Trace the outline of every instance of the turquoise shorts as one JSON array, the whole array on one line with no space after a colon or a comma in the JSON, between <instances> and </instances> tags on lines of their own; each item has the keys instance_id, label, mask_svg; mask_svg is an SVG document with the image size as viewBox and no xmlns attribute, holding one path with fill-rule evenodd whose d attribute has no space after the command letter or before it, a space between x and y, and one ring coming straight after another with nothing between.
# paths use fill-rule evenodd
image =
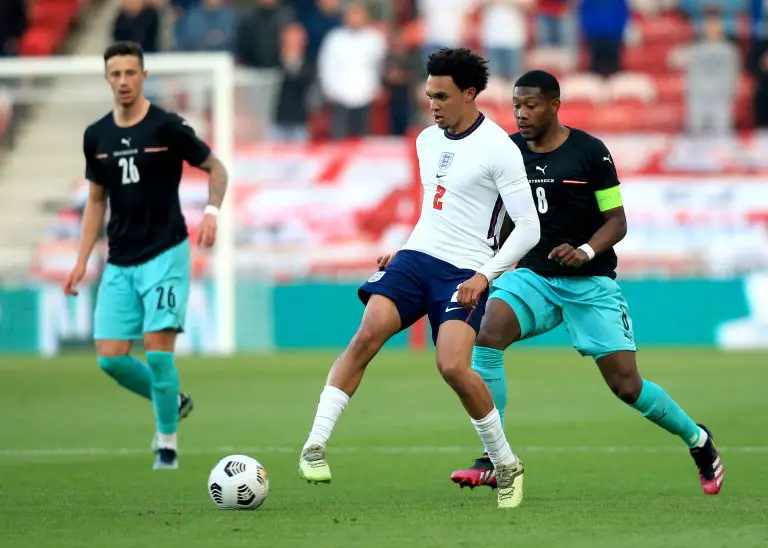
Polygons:
<instances>
[{"instance_id":1,"label":"turquoise shorts","mask_svg":"<svg viewBox=\"0 0 768 548\"><path fill-rule=\"evenodd\" d=\"M521 339L531 338L549 331L564 323L574 347L584 356L591 356L597 359L619 351L636 351L632 324L626 301L618 284L608 277L543 277L527 269L517 269L504 274L494 281L489 299L501 299L511 307L517 316L521 330Z\"/></svg>"},{"instance_id":2,"label":"turquoise shorts","mask_svg":"<svg viewBox=\"0 0 768 548\"><path fill-rule=\"evenodd\" d=\"M191 262L189 241L186 240L143 264L130 266L119 266L108 263L104 269L98 291L94 319L94 340L139 340L144 333L157 332L170 329L182 332L184 327L190 284L190 270Z\"/></svg>"}]
</instances>

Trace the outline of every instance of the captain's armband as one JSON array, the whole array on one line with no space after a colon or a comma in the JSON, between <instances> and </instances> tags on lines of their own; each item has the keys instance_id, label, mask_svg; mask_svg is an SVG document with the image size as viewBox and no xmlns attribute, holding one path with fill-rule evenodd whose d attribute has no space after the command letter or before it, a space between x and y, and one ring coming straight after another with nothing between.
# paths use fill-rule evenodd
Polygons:
<instances>
[{"instance_id":1,"label":"captain's armband","mask_svg":"<svg viewBox=\"0 0 768 548\"><path fill-rule=\"evenodd\" d=\"M615 186L610 188L599 190L595 192L598 206L600 211L603 212L620 207L623 205L621 194L619 186Z\"/></svg>"}]
</instances>

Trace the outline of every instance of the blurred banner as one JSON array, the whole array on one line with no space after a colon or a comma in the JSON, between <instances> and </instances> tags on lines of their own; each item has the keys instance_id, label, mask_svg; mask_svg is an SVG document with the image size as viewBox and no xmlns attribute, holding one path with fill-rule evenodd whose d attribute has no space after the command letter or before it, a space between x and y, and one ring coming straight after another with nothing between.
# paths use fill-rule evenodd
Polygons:
<instances>
[{"instance_id":1,"label":"blurred banner","mask_svg":"<svg viewBox=\"0 0 768 548\"><path fill-rule=\"evenodd\" d=\"M411 140L370 138L359 142L306 145L265 144L239 148L234 170L236 211L237 271L239 277L280 280L324 277L358 279L368 274L378 253L398 248L407 237L420 210L421 186L414 178L415 160ZM629 226L628 236L618 247L621 279L652 277L726 277L768 270L768 255L752 251L768 245L768 179L750 158L759 151L762 158L768 158L768 150L751 140L750 147L741 150L741 166L724 161L725 152L719 150L721 172L706 171L707 156L697 156L699 172L693 173L693 159L684 154L686 140L662 136L655 138L646 136L629 151L625 136L605 138L619 166ZM87 192L84 180L74 183L70 207L62 209L56 223L46 232L36 256L32 274L48 279L64 276L76 257L80 218ZM203 173L189 169L180 192L190 230L197 225L209 192ZM196 256L196 275L204 276L211 271L207 255Z\"/></svg>"},{"instance_id":2,"label":"blurred banner","mask_svg":"<svg viewBox=\"0 0 768 548\"><path fill-rule=\"evenodd\" d=\"M629 303L639 346L716 346L726 349L768 348L768 274L754 274L742 279L719 280L697 279L655 280L629 280L621 283ZM266 352L277 350L343 347L358 327L363 308L356 295L357 284L336 282L285 283L275 285L243 280L237 287L237 349L242 352ZM91 348L93 298L95 287L85 288L77 299L65 299L58 285L45 284L33 289L0 290L0 352L35 353L51 356L68 349ZM214 296L208 283L200 281L192 286L185 334L180 336L178 348L181 354L213 354L216 338L216 324ZM421 325L397 336L389 343L389 347L414 347L429 339ZM571 342L562 326L552 332L521 345L568 347Z\"/></svg>"}]
</instances>

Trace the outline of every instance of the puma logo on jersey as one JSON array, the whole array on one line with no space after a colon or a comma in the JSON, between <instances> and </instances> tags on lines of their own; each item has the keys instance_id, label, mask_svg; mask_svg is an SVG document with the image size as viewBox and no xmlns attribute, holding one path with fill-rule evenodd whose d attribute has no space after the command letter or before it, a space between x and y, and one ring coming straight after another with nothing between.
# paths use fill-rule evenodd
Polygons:
<instances>
[{"instance_id":1,"label":"puma logo on jersey","mask_svg":"<svg viewBox=\"0 0 768 548\"><path fill-rule=\"evenodd\" d=\"M131 138L122 138L121 141L121 143L125 145L126 147L130 147L132 145L130 144Z\"/></svg>"},{"instance_id":2,"label":"puma logo on jersey","mask_svg":"<svg viewBox=\"0 0 768 548\"><path fill-rule=\"evenodd\" d=\"M608 162L612 164L612 162L610 158L606 156L606 157L601 158L603 159L603 160Z\"/></svg>"},{"instance_id":3,"label":"puma logo on jersey","mask_svg":"<svg viewBox=\"0 0 768 548\"><path fill-rule=\"evenodd\" d=\"M545 171L548 166L542 166L544 167L538 166L536 166L536 169L539 170L545 175Z\"/></svg>"}]
</instances>

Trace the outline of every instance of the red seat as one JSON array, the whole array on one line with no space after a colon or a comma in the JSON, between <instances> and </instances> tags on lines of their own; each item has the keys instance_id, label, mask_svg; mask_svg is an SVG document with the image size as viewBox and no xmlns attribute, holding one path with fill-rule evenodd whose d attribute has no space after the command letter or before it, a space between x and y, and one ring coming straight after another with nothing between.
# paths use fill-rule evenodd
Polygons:
<instances>
[{"instance_id":1,"label":"red seat","mask_svg":"<svg viewBox=\"0 0 768 548\"><path fill-rule=\"evenodd\" d=\"M655 80L658 100L662 102L680 102L684 100L685 78L682 73L662 73L655 75Z\"/></svg>"},{"instance_id":2,"label":"red seat","mask_svg":"<svg viewBox=\"0 0 768 548\"><path fill-rule=\"evenodd\" d=\"M629 47L624 49L622 53L622 69L627 71L640 72L647 72L652 74L656 74L666 71L666 61L670 51L675 47L674 43L665 42L653 44L646 44L636 47Z\"/></svg>"},{"instance_id":3,"label":"red seat","mask_svg":"<svg viewBox=\"0 0 768 548\"><path fill-rule=\"evenodd\" d=\"M21 39L19 45L19 51L22 56L45 56L52 55L56 49L55 36L47 29L38 27L28 30Z\"/></svg>"},{"instance_id":4,"label":"red seat","mask_svg":"<svg viewBox=\"0 0 768 548\"><path fill-rule=\"evenodd\" d=\"M692 25L686 18L672 14L659 15L661 16L643 18L639 18L635 20L637 27L641 34L644 46L660 43L668 44L689 42L693 37L694 33Z\"/></svg>"}]
</instances>

